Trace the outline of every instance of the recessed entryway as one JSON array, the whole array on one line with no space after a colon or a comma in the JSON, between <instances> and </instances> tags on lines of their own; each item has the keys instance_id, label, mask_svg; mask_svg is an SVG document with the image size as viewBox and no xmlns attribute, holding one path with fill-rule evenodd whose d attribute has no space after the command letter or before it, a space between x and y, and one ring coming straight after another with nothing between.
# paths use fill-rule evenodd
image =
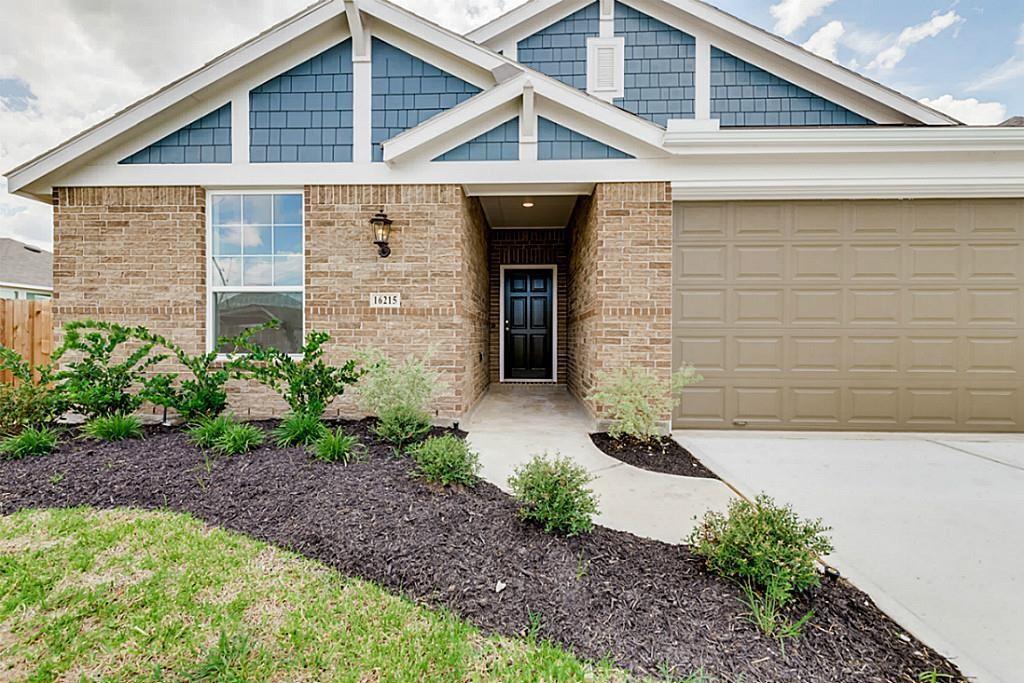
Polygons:
<instances>
[{"instance_id":1,"label":"recessed entryway","mask_svg":"<svg viewBox=\"0 0 1024 683\"><path fill-rule=\"evenodd\" d=\"M555 363L557 344L557 300L555 293L557 265L506 266L501 267L500 319L503 327L501 341L501 381L557 381L557 367Z\"/></svg>"}]
</instances>

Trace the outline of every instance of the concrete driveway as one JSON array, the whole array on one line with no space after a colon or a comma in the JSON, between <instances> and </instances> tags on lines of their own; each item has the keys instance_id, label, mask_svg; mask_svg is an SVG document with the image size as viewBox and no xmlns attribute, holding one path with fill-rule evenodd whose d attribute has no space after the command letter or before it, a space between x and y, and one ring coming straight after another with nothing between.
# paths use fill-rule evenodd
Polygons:
<instances>
[{"instance_id":1,"label":"concrete driveway","mask_svg":"<svg viewBox=\"0 0 1024 683\"><path fill-rule=\"evenodd\" d=\"M967 435L735 433L684 431L675 433L675 438L724 479L748 497L763 491L792 505L804 516L821 517L832 526L836 551L830 561L906 629L953 660L968 675L983 683L1024 681L1024 437Z\"/></svg>"}]
</instances>

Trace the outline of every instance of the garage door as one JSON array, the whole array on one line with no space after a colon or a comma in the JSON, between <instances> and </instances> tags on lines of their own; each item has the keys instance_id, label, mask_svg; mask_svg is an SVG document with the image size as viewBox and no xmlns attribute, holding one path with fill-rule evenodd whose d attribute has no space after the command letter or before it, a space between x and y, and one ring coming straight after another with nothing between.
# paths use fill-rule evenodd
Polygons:
<instances>
[{"instance_id":1,"label":"garage door","mask_svg":"<svg viewBox=\"0 0 1024 683\"><path fill-rule=\"evenodd\" d=\"M951 431L1021 431L1024 424L1024 364L1022 275L1024 266L1024 200L676 203L674 209L674 357L697 365L707 381L687 391L674 419L676 428L821 429Z\"/></svg>"}]
</instances>

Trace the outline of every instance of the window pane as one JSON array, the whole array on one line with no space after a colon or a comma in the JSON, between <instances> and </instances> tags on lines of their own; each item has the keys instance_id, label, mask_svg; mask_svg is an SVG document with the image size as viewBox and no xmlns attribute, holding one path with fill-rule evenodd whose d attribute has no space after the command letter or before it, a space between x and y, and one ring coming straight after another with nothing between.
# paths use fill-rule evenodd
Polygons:
<instances>
[{"instance_id":1,"label":"window pane","mask_svg":"<svg viewBox=\"0 0 1024 683\"><path fill-rule=\"evenodd\" d=\"M214 286L242 286L242 261L241 257L217 257L213 259L212 277Z\"/></svg>"},{"instance_id":2,"label":"window pane","mask_svg":"<svg viewBox=\"0 0 1024 683\"><path fill-rule=\"evenodd\" d=\"M261 331L255 338L257 343L289 353L299 353L302 343L302 293L216 293L215 298L215 332L217 337L234 337L248 329L264 324L273 318L282 321L279 329ZM218 352L230 353L236 350L228 345L218 345Z\"/></svg>"},{"instance_id":3,"label":"window pane","mask_svg":"<svg viewBox=\"0 0 1024 683\"><path fill-rule=\"evenodd\" d=\"M241 227L218 227L214 229L214 238L213 253L215 256L228 255L241 255Z\"/></svg>"},{"instance_id":4,"label":"window pane","mask_svg":"<svg viewBox=\"0 0 1024 683\"><path fill-rule=\"evenodd\" d=\"M280 286L300 286L303 284L302 277L302 256L275 257L274 284Z\"/></svg>"},{"instance_id":5,"label":"window pane","mask_svg":"<svg viewBox=\"0 0 1024 683\"><path fill-rule=\"evenodd\" d=\"M274 195L274 223L277 225L302 225L302 209L303 199L302 195L296 194L288 195Z\"/></svg>"},{"instance_id":6,"label":"window pane","mask_svg":"<svg viewBox=\"0 0 1024 683\"><path fill-rule=\"evenodd\" d=\"M302 227L274 227L274 254L279 255L298 255L302 254Z\"/></svg>"},{"instance_id":7,"label":"window pane","mask_svg":"<svg viewBox=\"0 0 1024 683\"><path fill-rule=\"evenodd\" d=\"M241 223L241 195L213 195L213 225L223 225L232 224L236 225Z\"/></svg>"},{"instance_id":8,"label":"window pane","mask_svg":"<svg viewBox=\"0 0 1024 683\"><path fill-rule=\"evenodd\" d=\"M272 253L271 232L271 227L256 227L246 226L242 228L244 240L244 255L268 255Z\"/></svg>"},{"instance_id":9,"label":"window pane","mask_svg":"<svg viewBox=\"0 0 1024 683\"><path fill-rule=\"evenodd\" d=\"M244 286L248 287L257 286L268 286L273 284L273 261L272 257L244 257L244 266L242 282Z\"/></svg>"},{"instance_id":10,"label":"window pane","mask_svg":"<svg viewBox=\"0 0 1024 683\"><path fill-rule=\"evenodd\" d=\"M268 225L272 223L271 214L271 195L243 195L243 222L247 225Z\"/></svg>"}]
</instances>

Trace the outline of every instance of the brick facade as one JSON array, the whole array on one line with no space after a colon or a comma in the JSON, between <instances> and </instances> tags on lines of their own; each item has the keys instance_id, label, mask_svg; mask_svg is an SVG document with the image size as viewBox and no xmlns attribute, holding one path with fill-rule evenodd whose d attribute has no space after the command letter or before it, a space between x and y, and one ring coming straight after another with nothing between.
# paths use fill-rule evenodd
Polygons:
<instances>
[{"instance_id":1,"label":"brick facade","mask_svg":"<svg viewBox=\"0 0 1024 683\"><path fill-rule=\"evenodd\" d=\"M591 197L579 201L570 223L571 240L568 289L568 387L597 417L601 416L600 407L585 399L603 372L623 367L635 366L650 368L667 383L672 371L672 207L669 184L659 182L599 184Z\"/></svg>"}]
</instances>

